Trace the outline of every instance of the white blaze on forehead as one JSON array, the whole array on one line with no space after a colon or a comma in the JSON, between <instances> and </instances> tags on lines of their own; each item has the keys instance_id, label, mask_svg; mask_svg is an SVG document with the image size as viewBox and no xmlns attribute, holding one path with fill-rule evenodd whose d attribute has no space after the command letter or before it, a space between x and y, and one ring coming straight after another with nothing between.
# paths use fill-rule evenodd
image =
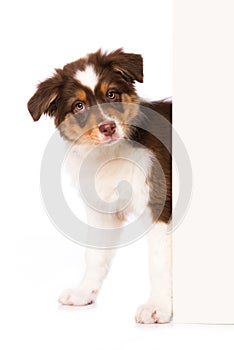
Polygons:
<instances>
[{"instance_id":1,"label":"white blaze on forehead","mask_svg":"<svg viewBox=\"0 0 234 350\"><path fill-rule=\"evenodd\" d=\"M76 73L75 78L83 85L90 88L93 92L94 91L96 84L97 86L98 80L98 76L95 71L93 66L92 65L88 65L85 69L86 70L82 71L78 70Z\"/></svg>"}]
</instances>

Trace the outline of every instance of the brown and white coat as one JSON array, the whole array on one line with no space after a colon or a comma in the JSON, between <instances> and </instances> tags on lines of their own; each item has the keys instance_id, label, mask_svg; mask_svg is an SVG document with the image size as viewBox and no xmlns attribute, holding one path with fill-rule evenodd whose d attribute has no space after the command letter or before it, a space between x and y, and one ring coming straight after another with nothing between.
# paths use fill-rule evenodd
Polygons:
<instances>
[{"instance_id":1,"label":"brown and white coat","mask_svg":"<svg viewBox=\"0 0 234 350\"><path fill-rule=\"evenodd\" d=\"M111 162L97 178L97 191L103 199L109 201L113 199L116 186L123 179L128 181L132 187L132 204L123 211L117 211L111 216L88 209L88 219L91 224L98 227L118 227L127 222L129 215L138 216L143 207L146 207L154 225L149 234L149 242L151 291L149 299L146 303L138 308L136 315L136 321L140 323L162 323L170 321L172 316L171 255L171 235L167 234L171 221L172 202L171 187L171 121L172 107L171 102L167 100L148 102L139 98L136 92L134 81L143 82L143 61L141 55L125 53L121 48L108 54L100 51L68 64L62 69L56 69L54 76L40 83L36 92L28 103L28 108L34 120L38 121L42 114L47 114L52 117L63 138L72 144L73 151L68 161L68 166L74 185L79 186L76 182L76 175L82 161L91 149L98 146L98 162L105 162L105 148L110 146L116 156L116 161ZM86 260L86 272L79 288L66 290L60 297L60 303L67 305L86 305L95 301L100 288L109 268L113 254L113 250L87 249ZM126 159L130 156L139 160L145 171L144 175L139 172L139 168L133 164L129 165L121 159ZM157 119L145 116L143 112L144 108L151 110L160 115L167 122L161 124ZM163 171L165 182L163 185L159 169ZM154 130L160 138L155 137Z\"/></svg>"}]
</instances>

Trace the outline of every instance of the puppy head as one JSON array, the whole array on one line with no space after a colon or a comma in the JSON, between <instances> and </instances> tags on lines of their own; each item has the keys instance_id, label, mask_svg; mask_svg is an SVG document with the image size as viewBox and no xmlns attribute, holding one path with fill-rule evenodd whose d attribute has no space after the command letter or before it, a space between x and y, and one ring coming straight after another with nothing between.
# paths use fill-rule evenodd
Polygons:
<instances>
[{"instance_id":1,"label":"puppy head","mask_svg":"<svg viewBox=\"0 0 234 350\"><path fill-rule=\"evenodd\" d=\"M34 120L38 121L42 114L47 114L54 118L55 124L59 129L63 137L72 142L94 144L107 144L127 136L128 132L128 126L137 113L139 100L135 90L134 81L143 82L143 61L141 55L124 53L122 48L108 54L98 51L74 62L65 65L63 69L57 69L55 75L39 84L37 91L28 102L28 109Z\"/></svg>"}]
</instances>

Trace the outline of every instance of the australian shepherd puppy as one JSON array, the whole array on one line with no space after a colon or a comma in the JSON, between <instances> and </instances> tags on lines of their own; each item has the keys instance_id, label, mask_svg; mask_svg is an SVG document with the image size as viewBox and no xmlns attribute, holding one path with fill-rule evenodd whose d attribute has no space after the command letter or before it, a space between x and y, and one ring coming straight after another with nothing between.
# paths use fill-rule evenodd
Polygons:
<instances>
[{"instance_id":1,"label":"australian shepherd puppy","mask_svg":"<svg viewBox=\"0 0 234 350\"><path fill-rule=\"evenodd\" d=\"M131 216L131 223L138 218L143 209L148 213L151 224L149 232L149 262L151 285L151 291L148 301L137 309L135 318L137 323L165 323L170 321L172 317L172 269L171 262L172 236L168 233L170 225L172 205L171 188L171 122L172 106L170 101L166 100L152 102L144 101L137 96L134 82L143 82L143 61L140 54L125 53L122 48L110 53L104 53L100 50L65 66L61 69L57 69L54 75L38 85L38 89L28 103L28 109L34 120L38 121L42 114L46 114L54 118L55 125L59 130L62 137L71 147L72 151L68 161L68 168L74 187L79 188L78 180L82 162L95 150L95 156L91 157L92 164L105 164L105 169L95 179L97 193L107 205L104 210L98 210L85 204L87 208L88 223L94 227L108 229L126 227ZM69 289L62 293L59 299L61 304L81 306L95 302L99 291L110 266L115 247L103 245L97 249L88 247L86 255L86 272L78 289ZM116 200L116 188L123 179L131 185L131 201L122 207L116 204L116 210L107 210L109 204ZM111 161L105 163L107 155L112 155Z\"/></svg>"}]
</instances>

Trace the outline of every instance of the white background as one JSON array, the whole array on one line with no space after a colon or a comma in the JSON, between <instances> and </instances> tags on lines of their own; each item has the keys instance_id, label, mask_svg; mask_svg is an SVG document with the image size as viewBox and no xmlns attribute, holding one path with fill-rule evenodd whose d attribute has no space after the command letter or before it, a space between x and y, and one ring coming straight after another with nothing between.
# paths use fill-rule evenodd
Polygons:
<instances>
[{"instance_id":1,"label":"white background","mask_svg":"<svg viewBox=\"0 0 234 350\"><path fill-rule=\"evenodd\" d=\"M21 348L28 349L87 349L91 348L99 350L112 349L172 348L177 345L182 349L208 348L233 348L233 328L227 327L184 325L152 326L139 326L134 323L135 310L140 303L144 302L148 294L148 282L146 240L142 239L133 245L120 249L115 259L110 273L102 289L97 305L79 309L60 307L57 302L58 294L65 288L76 285L82 276L84 249L61 236L50 222L43 209L40 197L39 182L40 161L45 147L54 129L52 121L47 117L34 124L26 108L26 103L33 93L38 82L51 75L53 68L61 67L65 64L99 48L110 50L122 47L129 52L141 53L144 57L145 67L145 84L137 86L141 96L154 99L172 96L172 2L168 0L146 1L139 3L134 1L114 2L106 1L90 2L68 1L64 2L44 1L37 2L24 0L7 2L1 10L1 122L1 214L1 294L2 340L5 349ZM204 43L202 30L197 31L197 25L201 23L180 0L175 5L177 12L175 34L185 38L185 47L178 46L176 57L176 91L182 91L193 106L195 99L189 93L192 83L188 78L185 85L178 84L183 68L178 59L187 53L190 61L186 71L187 79L194 70L197 55L202 59L209 56L210 41ZM214 80L225 86L225 79L220 71L221 66L216 57L219 74L214 77L211 71L207 85L207 95ZM204 1L199 1L191 1L198 17L203 11L208 16L214 15L209 6L204 9ZM186 262L177 260L182 271L191 282L190 272L186 267L190 260L188 254ZM187 311L194 302L187 295L176 293L182 305L184 299ZM218 33L213 37L211 28L215 30L216 24L213 19L209 33L214 46L216 41L223 43ZM180 128L188 131L192 117L188 114L187 129L181 121ZM179 16L185 19L188 12L189 18L184 22L184 28L176 28L180 25ZM190 42L191 33L196 44L196 52ZM182 290L185 284L182 277L177 290ZM221 92L219 88L215 103L219 103ZM184 141L189 144L190 136L183 134ZM189 245L188 241L181 241L180 248ZM223 34L231 33L230 28L224 27ZM208 20L201 22L206 32ZM216 7L217 19L222 8ZM199 100L199 104L206 103L205 97ZM223 242L218 235L215 243ZM230 12L226 9L222 21ZM226 69L232 60L225 61ZM206 55L198 54L205 48ZM229 48L226 40L223 48ZM180 320L187 322L183 314ZM186 293L193 292L188 286ZM229 95L226 104L233 98ZM212 8L214 2L207 1ZM198 45L202 41L204 48ZM184 118L188 111L183 111ZM207 267L211 272L212 266Z\"/></svg>"}]
</instances>

